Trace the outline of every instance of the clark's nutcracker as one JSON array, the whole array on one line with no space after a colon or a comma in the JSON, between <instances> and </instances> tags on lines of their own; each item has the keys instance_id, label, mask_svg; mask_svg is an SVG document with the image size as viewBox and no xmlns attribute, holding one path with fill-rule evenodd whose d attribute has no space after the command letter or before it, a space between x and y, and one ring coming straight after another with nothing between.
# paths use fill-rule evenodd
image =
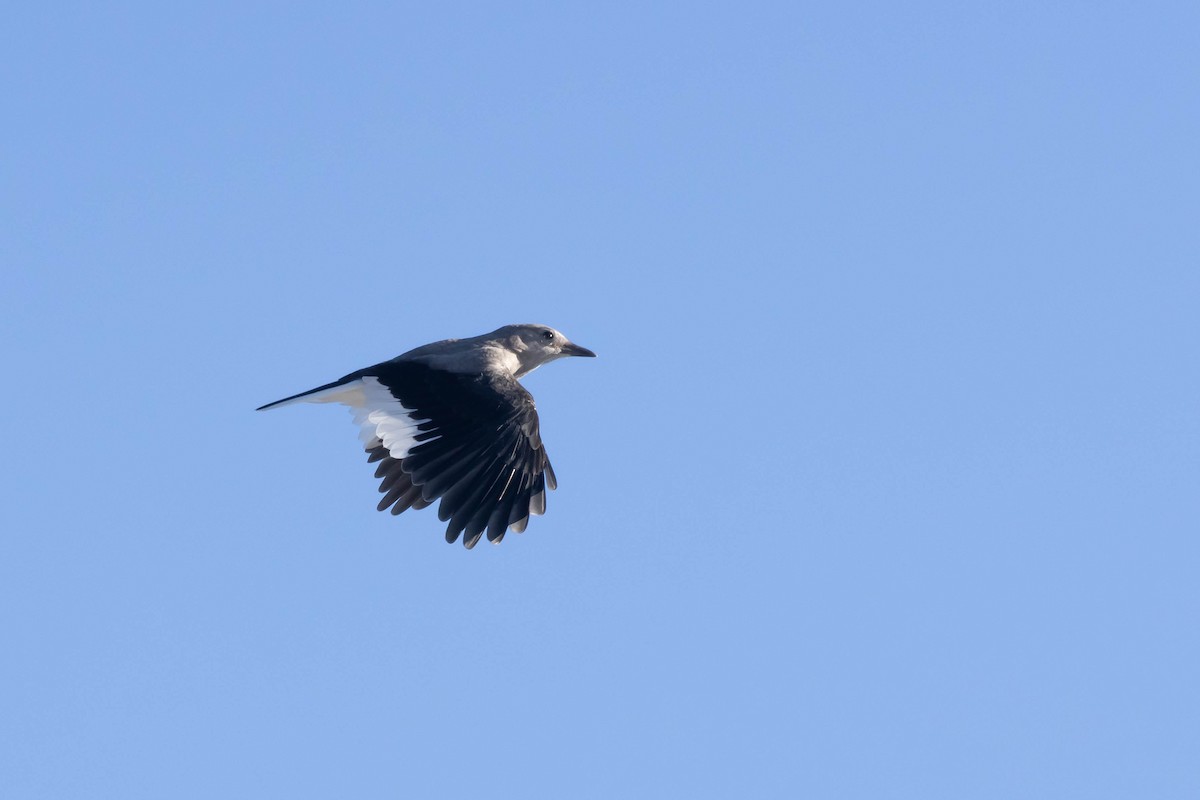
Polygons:
<instances>
[{"instance_id":1,"label":"clark's nutcracker","mask_svg":"<svg viewBox=\"0 0 1200 800\"><path fill-rule=\"evenodd\" d=\"M441 497L438 514L447 524L446 541L452 544L462 533L464 546L472 549L486 528L488 540L498 544L509 528L523 533L531 516L545 513L545 488L556 489L556 478L542 444L534 400L517 380L541 365L566 356L595 357L593 352L569 341L562 333L541 324L507 325L480 337L435 341L317 388L259 407L263 410L299 402L348 404L371 462L380 462L375 474L381 480L379 509L398 514L409 508L422 509Z\"/></svg>"}]
</instances>

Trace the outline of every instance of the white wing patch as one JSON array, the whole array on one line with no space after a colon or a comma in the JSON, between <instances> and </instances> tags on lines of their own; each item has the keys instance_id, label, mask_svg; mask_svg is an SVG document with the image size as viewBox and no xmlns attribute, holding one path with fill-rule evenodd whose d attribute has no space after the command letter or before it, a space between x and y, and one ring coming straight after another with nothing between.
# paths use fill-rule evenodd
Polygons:
<instances>
[{"instance_id":1,"label":"white wing patch","mask_svg":"<svg viewBox=\"0 0 1200 800\"><path fill-rule=\"evenodd\" d=\"M415 437L421 432L417 427L429 419L415 419L409 414L415 410L404 406L376 377L368 376L359 380L352 389L335 398L329 400L350 405L355 423L361 427L359 437L365 447L370 448L376 440L381 441L393 459L404 459L418 443ZM441 436L428 437L423 441L433 441Z\"/></svg>"},{"instance_id":2,"label":"white wing patch","mask_svg":"<svg viewBox=\"0 0 1200 800\"><path fill-rule=\"evenodd\" d=\"M382 443L394 459L404 459L418 443L415 437L420 433L418 426L429 421L428 419L414 419L409 415L416 410L404 406L375 376L368 376L347 383L310 393L271 406L278 407L299 403L339 403L349 406L355 423L361 427L359 437L368 450ZM438 434L423 441L432 441L442 437Z\"/></svg>"}]
</instances>

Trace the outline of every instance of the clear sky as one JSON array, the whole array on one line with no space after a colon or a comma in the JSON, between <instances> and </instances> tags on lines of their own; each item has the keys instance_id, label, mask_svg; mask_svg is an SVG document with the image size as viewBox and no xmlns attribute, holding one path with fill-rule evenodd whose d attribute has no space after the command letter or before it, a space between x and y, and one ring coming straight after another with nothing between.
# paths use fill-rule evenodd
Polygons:
<instances>
[{"instance_id":1,"label":"clear sky","mask_svg":"<svg viewBox=\"0 0 1200 800\"><path fill-rule=\"evenodd\" d=\"M783 798L1194 798L1200 796L1200 377L1200 11L1195 3L841 3L13 4L0 31L0 355L5 413L0 418L0 793L6 798L778 797ZM386 516L347 412L332 406L252 409L430 341L527 321L551 324L600 356L556 363L527 377L561 486L526 533L472 551L446 545L434 511Z\"/></svg>"}]
</instances>

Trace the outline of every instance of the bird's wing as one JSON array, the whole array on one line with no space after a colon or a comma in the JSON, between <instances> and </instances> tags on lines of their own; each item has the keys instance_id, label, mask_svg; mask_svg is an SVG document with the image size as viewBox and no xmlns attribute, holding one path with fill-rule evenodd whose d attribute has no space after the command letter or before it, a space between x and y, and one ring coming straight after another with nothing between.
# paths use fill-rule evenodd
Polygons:
<instances>
[{"instance_id":1,"label":"bird's wing","mask_svg":"<svg viewBox=\"0 0 1200 800\"><path fill-rule=\"evenodd\" d=\"M430 505L440 498L439 518L448 522L446 541L453 542L462 534L465 547L472 548L486 530L489 541L499 542L510 527L519 533L525 529L530 515L545 513L545 488L556 489L556 480L540 438L538 417L532 397L514 378L500 374L464 374L450 372L412 361L391 361L362 372L360 397L348 396L357 423L371 462L380 462L375 476L382 478L380 510L390 508L393 514Z\"/></svg>"}]
</instances>

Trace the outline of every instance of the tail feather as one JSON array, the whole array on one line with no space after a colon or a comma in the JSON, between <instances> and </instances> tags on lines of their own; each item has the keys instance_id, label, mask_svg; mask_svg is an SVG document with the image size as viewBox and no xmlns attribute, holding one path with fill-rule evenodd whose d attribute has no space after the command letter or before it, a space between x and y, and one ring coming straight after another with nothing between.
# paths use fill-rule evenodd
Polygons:
<instances>
[{"instance_id":1,"label":"tail feather","mask_svg":"<svg viewBox=\"0 0 1200 800\"><path fill-rule=\"evenodd\" d=\"M256 410L261 411L301 402L312 403L323 403L338 402L350 405L361 405L363 401L361 382L357 375L350 379L343 379L263 405Z\"/></svg>"}]
</instances>

